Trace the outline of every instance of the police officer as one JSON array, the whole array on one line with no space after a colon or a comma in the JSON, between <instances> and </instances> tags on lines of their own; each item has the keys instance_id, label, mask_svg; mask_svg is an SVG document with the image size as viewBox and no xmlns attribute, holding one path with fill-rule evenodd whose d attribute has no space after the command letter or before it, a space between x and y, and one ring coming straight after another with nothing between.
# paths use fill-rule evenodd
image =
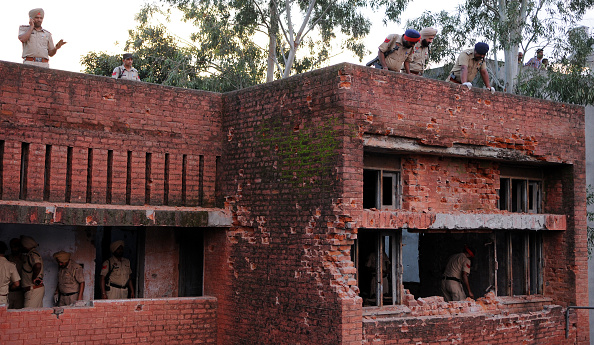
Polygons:
<instances>
[{"instance_id":1,"label":"police officer","mask_svg":"<svg viewBox=\"0 0 594 345\"><path fill-rule=\"evenodd\" d=\"M22 280L23 290L25 291L24 298L24 308L39 308L43 307L43 299L45 290L43 281L44 275L44 269L42 257L37 251L38 243L31 237L22 235L21 238L21 243L23 248L26 252L26 256L23 265L23 275Z\"/></svg>"},{"instance_id":2,"label":"police officer","mask_svg":"<svg viewBox=\"0 0 594 345\"><path fill-rule=\"evenodd\" d=\"M23 258L23 252L20 239L18 238L12 238L9 243L10 248L11 252L6 258L11 262L15 264L18 273L21 278L24 275L22 270L24 261ZM22 309L24 306L24 292L21 285L10 289L8 297L9 304L8 309Z\"/></svg>"},{"instance_id":3,"label":"police officer","mask_svg":"<svg viewBox=\"0 0 594 345\"><path fill-rule=\"evenodd\" d=\"M23 49L22 58L24 59L23 63L28 64L35 65L40 67L49 68L49 57L54 56L59 48L66 44L62 39L55 45L54 45L51 33L41 27L44 17L44 10L40 8L37 8L29 11L29 25L23 25L19 27L19 32L18 37L22 44Z\"/></svg>"},{"instance_id":4,"label":"police officer","mask_svg":"<svg viewBox=\"0 0 594 345\"><path fill-rule=\"evenodd\" d=\"M420 40L420 33L412 28L405 31L404 35L390 34L379 47L378 54L379 62L383 70L384 69L388 69L392 71L399 71L403 68L403 63L411 61L413 48L416 43ZM405 73L409 73L408 64L405 64Z\"/></svg>"},{"instance_id":5,"label":"police officer","mask_svg":"<svg viewBox=\"0 0 594 345\"><path fill-rule=\"evenodd\" d=\"M421 29L420 34L421 40L415 44L412 54L412 58L410 62L404 61L405 68L406 70L406 65L409 64L410 73L418 75L422 75L428 61L429 51L429 46L432 42L437 34L437 30L431 27Z\"/></svg>"},{"instance_id":6,"label":"police officer","mask_svg":"<svg viewBox=\"0 0 594 345\"><path fill-rule=\"evenodd\" d=\"M53 254L54 260L55 258L59 266L58 277L58 284L55 292L54 299L57 300L57 306L64 306L73 304L78 300L82 300L85 286L82 266L71 260L71 253L60 251Z\"/></svg>"},{"instance_id":7,"label":"police officer","mask_svg":"<svg viewBox=\"0 0 594 345\"><path fill-rule=\"evenodd\" d=\"M496 90L490 85L489 76L486 68L485 57L489 49L488 43L479 42L475 44L474 49L468 49L461 52L448 77L445 81L448 81L466 86L471 90L472 82L479 71L485 85L488 90L489 88L493 94Z\"/></svg>"},{"instance_id":8,"label":"police officer","mask_svg":"<svg viewBox=\"0 0 594 345\"><path fill-rule=\"evenodd\" d=\"M8 304L8 299L9 289L14 289L20 285L20 278L15 264L11 262L6 259L5 254L7 250L7 246L4 242L0 241L0 304Z\"/></svg>"},{"instance_id":9,"label":"police officer","mask_svg":"<svg viewBox=\"0 0 594 345\"><path fill-rule=\"evenodd\" d=\"M134 299L134 289L130 278L132 273L129 260L123 257L124 247L124 241L114 241L110 246L110 250L114 255L104 262L100 274L101 290L103 299L124 299L128 298L128 292L130 293L130 297Z\"/></svg>"},{"instance_id":10,"label":"police officer","mask_svg":"<svg viewBox=\"0 0 594 345\"><path fill-rule=\"evenodd\" d=\"M112 78L117 79L124 79L129 80L140 81L139 75L137 70L132 66L133 60L133 56L129 53L125 53L123 56L123 65L115 67L112 73Z\"/></svg>"},{"instance_id":11,"label":"police officer","mask_svg":"<svg viewBox=\"0 0 594 345\"><path fill-rule=\"evenodd\" d=\"M466 299L463 286L467 289L469 297L474 298L468 280L468 276L470 273L471 263L470 258L474 258L474 250L467 246L464 246L464 250L460 253L452 255L449 259L443 274L441 285L441 290L445 301L460 301Z\"/></svg>"}]
</instances>

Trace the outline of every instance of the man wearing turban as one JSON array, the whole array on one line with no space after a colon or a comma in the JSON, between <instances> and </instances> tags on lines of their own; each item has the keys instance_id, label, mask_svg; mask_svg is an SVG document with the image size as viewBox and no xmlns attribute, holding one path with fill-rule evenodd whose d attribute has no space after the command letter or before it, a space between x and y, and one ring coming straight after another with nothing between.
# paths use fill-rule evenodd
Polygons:
<instances>
[{"instance_id":1,"label":"man wearing turban","mask_svg":"<svg viewBox=\"0 0 594 345\"><path fill-rule=\"evenodd\" d=\"M404 70L406 70L406 66L408 63L409 67L410 73L418 75L422 75L427 63L429 54L429 46L432 42L437 34L437 30L431 27L421 29L420 34L421 40L415 44L412 53L412 57L410 62L406 61L404 63Z\"/></svg>"},{"instance_id":2,"label":"man wearing turban","mask_svg":"<svg viewBox=\"0 0 594 345\"><path fill-rule=\"evenodd\" d=\"M71 260L71 253L60 251L53 254L54 260L55 258L59 266L58 275L58 285L57 285L54 297L57 301L57 306L64 306L73 304L78 300L82 300L85 286L83 271L82 267L77 263Z\"/></svg>"},{"instance_id":3,"label":"man wearing turban","mask_svg":"<svg viewBox=\"0 0 594 345\"><path fill-rule=\"evenodd\" d=\"M474 49L468 49L461 52L456 61L449 75L445 80L448 81L466 86L471 90L472 82L479 71L487 90L489 88L493 94L496 90L490 85L489 76L486 68L485 57L490 48L487 43L479 42L475 44Z\"/></svg>"},{"instance_id":4,"label":"man wearing turban","mask_svg":"<svg viewBox=\"0 0 594 345\"><path fill-rule=\"evenodd\" d=\"M65 43L62 39L55 45L54 45L51 33L41 27L44 17L44 11L40 8L29 10L29 25L23 25L19 27L18 39L22 42L23 50L22 56L24 64L28 64L35 65L40 67L49 68L49 57L54 56L59 48L61 48Z\"/></svg>"},{"instance_id":5,"label":"man wearing turban","mask_svg":"<svg viewBox=\"0 0 594 345\"><path fill-rule=\"evenodd\" d=\"M23 269L22 284L24 292L24 308L39 308L43 307L43 299L45 290L43 281L44 275L44 270L43 261L41 256L36 249L38 246L37 242L31 237L22 235L21 238L21 243L22 247L26 253L26 256L23 265Z\"/></svg>"},{"instance_id":6,"label":"man wearing turban","mask_svg":"<svg viewBox=\"0 0 594 345\"><path fill-rule=\"evenodd\" d=\"M101 290L103 299L127 299L130 293L130 298L134 298L134 289L130 278L132 273L129 259L123 257L124 249L124 241L114 241L110 246L110 249L113 254L110 258L103 263L101 273L100 271L101 281Z\"/></svg>"},{"instance_id":7,"label":"man wearing turban","mask_svg":"<svg viewBox=\"0 0 594 345\"><path fill-rule=\"evenodd\" d=\"M390 34L379 47L378 53L379 65L380 63L382 69L387 69L399 72L402 68L404 62L405 64L405 73L409 73L408 66L405 62L411 62L413 47L420 39L420 34L417 30L409 29L405 31L404 35ZM375 66L379 68L380 66Z\"/></svg>"}]
</instances>

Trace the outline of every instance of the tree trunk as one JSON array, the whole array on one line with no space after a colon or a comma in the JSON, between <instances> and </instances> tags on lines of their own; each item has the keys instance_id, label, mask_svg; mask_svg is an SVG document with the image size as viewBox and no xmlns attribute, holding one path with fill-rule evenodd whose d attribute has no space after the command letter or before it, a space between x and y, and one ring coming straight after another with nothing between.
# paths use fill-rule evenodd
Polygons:
<instances>
[{"instance_id":1,"label":"tree trunk","mask_svg":"<svg viewBox=\"0 0 594 345\"><path fill-rule=\"evenodd\" d=\"M274 80L274 74L276 58L276 40L278 32L278 14L276 6L274 0L270 0L269 6L271 18L270 19L270 24L268 32L269 42L269 46L267 64L267 71L266 82L270 82Z\"/></svg>"}]
</instances>

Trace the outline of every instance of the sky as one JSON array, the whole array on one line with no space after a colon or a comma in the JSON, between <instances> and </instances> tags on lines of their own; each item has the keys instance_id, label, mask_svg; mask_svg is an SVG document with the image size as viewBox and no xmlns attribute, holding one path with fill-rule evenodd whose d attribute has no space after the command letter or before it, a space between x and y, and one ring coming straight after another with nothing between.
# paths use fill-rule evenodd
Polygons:
<instances>
[{"instance_id":1,"label":"sky","mask_svg":"<svg viewBox=\"0 0 594 345\"><path fill-rule=\"evenodd\" d=\"M6 1L2 6L0 17L0 61L21 62L22 45L18 38L18 26L28 24L28 11L40 6L46 11L42 27L51 32L55 44L61 39L67 42L50 60L50 68L78 72L83 71L80 62L81 57L92 51L98 52L102 51L112 54L122 54L124 44L128 36L128 31L136 27L134 16L144 4L152 1L142 0L129 0L125 1L105 0L98 2L92 2L77 0L48 0L37 2ZM452 11L461 0L413 0L401 18L401 24L390 24L386 27L382 23L381 13L369 14L374 26L365 41L366 47L371 53L362 63L373 58L376 54L377 48L388 34L403 32L406 20L418 17L426 10L437 11L441 10ZM185 38L191 31L191 26L175 20L168 25L170 32ZM333 63L345 62L360 63L353 55L346 51L332 58ZM594 29L594 10L590 10L581 23Z\"/></svg>"}]
</instances>

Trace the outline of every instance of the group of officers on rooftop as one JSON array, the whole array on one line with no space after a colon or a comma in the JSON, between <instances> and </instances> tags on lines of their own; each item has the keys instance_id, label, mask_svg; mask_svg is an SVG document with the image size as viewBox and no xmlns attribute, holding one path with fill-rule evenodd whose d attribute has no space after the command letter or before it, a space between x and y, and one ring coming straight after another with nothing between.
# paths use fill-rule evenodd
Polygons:
<instances>
[{"instance_id":1,"label":"group of officers on rooftop","mask_svg":"<svg viewBox=\"0 0 594 345\"><path fill-rule=\"evenodd\" d=\"M395 34L388 35L384 41L379 47L378 56L366 65L383 69L410 74L422 75L428 61L429 55L429 46L433 42L438 30L431 27L427 27L419 31L412 29L407 29L403 35ZM493 93L496 90L491 86L485 62L485 57L489 50L489 45L483 42L477 42L473 48L464 50L460 53L455 63L446 80L450 82L464 85L470 89L472 86L472 82L479 72L486 87Z\"/></svg>"}]
</instances>

